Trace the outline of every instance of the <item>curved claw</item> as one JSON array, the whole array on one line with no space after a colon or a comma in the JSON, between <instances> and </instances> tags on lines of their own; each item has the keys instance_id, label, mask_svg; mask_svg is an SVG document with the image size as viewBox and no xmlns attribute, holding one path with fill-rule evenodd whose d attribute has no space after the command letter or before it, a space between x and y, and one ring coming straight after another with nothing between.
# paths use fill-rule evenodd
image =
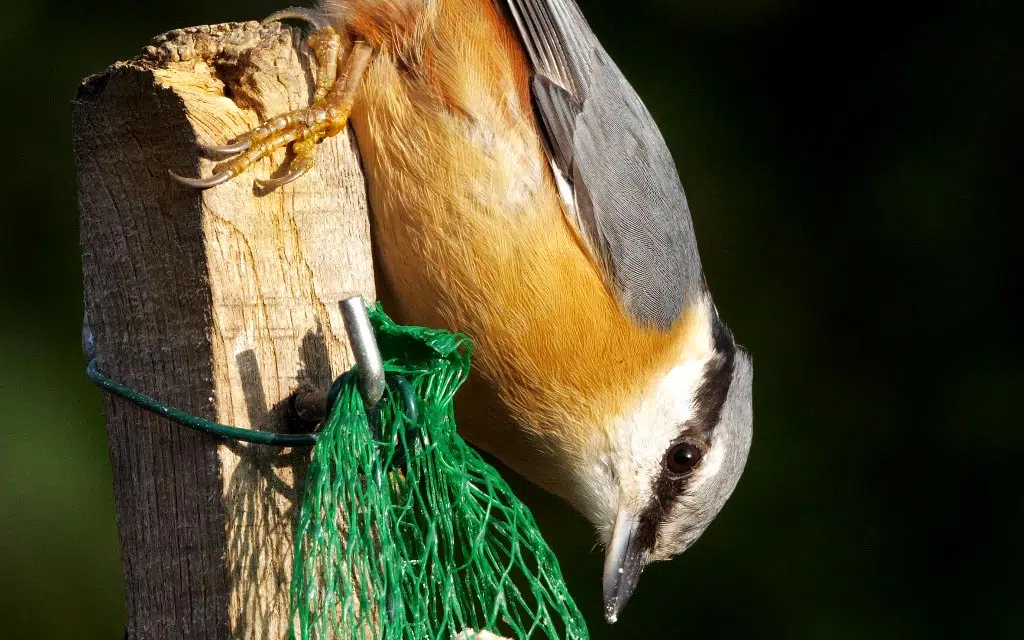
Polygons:
<instances>
[{"instance_id":1,"label":"curved claw","mask_svg":"<svg viewBox=\"0 0 1024 640\"><path fill-rule=\"evenodd\" d=\"M295 160L289 168L288 172L279 178L263 179L255 179L256 184L262 189L270 191L296 180L309 171L313 165L312 157L306 157Z\"/></svg>"},{"instance_id":2,"label":"curved claw","mask_svg":"<svg viewBox=\"0 0 1024 640\"><path fill-rule=\"evenodd\" d=\"M231 172L214 173L209 178L190 178L178 175L172 171L168 170L168 172L175 181L182 185L197 189L207 189L221 184L230 180L233 176Z\"/></svg>"},{"instance_id":3,"label":"curved claw","mask_svg":"<svg viewBox=\"0 0 1024 640\"><path fill-rule=\"evenodd\" d=\"M265 25L272 22L277 22L288 19L300 20L308 23L316 29L324 29L331 26L330 22L324 14L315 10L301 7L291 7L273 13L264 19L261 24Z\"/></svg>"},{"instance_id":4,"label":"curved claw","mask_svg":"<svg viewBox=\"0 0 1024 640\"><path fill-rule=\"evenodd\" d=\"M249 149L251 145L251 141L247 139L243 139L236 142L224 145L212 145L198 144L205 155L210 156L231 156L239 154Z\"/></svg>"}]
</instances>

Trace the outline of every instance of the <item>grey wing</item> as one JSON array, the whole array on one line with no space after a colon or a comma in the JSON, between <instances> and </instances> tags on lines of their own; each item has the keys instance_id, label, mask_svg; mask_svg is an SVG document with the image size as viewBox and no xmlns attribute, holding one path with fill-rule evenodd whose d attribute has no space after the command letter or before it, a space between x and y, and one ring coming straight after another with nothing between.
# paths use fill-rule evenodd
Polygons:
<instances>
[{"instance_id":1,"label":"grey wing","mask_svg":"<svg viewBox=\"0 0 1024 640\"><path fill-rule=\"evenodd\" d=\"M649 112L595 37L573 0L505 0L534 70L532 85L535 106L547 135L553 168L570 186L569 217L609 279L627 311L642 324L668 328L676 321L688 298L699 295L704 286L699 257L687 203L672 156Z\"/></svg>"}]
</instances>

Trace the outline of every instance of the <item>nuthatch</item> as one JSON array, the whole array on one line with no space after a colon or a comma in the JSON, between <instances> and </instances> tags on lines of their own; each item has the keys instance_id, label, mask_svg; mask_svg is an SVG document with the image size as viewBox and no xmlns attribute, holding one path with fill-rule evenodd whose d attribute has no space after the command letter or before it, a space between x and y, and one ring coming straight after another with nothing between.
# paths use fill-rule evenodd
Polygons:
<instances>
[{"instance_id":1,"label":"nuthatch","mask_svg":"<svg viewBox=\"0 0 1024 640\"><path fill-rule=\"evenodd\" d=\"M475 375L459 398L461 430L472 441L538 485L566 499L594 524L607 549L604 572L605 616L614 623L647 563L669 559L689 547L712 521L736 485L746 461L752 434L752 363L720 319L704 280L687 203L672 157L651 115L597 40L573 0L331 0L319 11L291 8L268 19L302 18L317 27L308 40L318 61L318 89L312 106L274 119L215 152L240 154L218 165L209 179L180 181L204 189L234 177L274 150L290 144L295 157L285 177L261 183L273 188L297 178L312 166L316 142L353 124L367 180L381 277L392 315L404 322L467 332L475 344Z\"/></svg>"}]
</instances>

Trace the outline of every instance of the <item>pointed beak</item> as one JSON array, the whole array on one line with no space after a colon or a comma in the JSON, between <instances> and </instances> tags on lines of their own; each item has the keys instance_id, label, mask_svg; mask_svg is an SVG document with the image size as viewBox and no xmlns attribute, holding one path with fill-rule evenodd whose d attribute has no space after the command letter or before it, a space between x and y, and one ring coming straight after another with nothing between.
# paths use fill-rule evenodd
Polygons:
<instances>
[{"instance_id":1,"label":"pointed beak","mask_svg":"<svg viewBox=\"0 0 1024 640\"><path fill-rule=\"evenodd\" d=\"M647 550L639 548L637 544L637 534L640 524L635 514L625 509L620 509L617 515L612 537L606 552L603 576L603 588L606 620L611 624L616 622L620 613L624 608L636 587L639 577L647 562Z\"/></svg>"}]
</instances>

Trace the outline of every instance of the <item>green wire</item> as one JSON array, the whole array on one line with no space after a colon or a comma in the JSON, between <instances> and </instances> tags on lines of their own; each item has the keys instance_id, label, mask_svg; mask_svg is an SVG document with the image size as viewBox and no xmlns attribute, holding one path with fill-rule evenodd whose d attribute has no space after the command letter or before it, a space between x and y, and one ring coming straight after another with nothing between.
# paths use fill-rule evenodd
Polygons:
<instances>
[{"instance_id":1,"label":"green wire","mask_svg":"<svg viewBox=\"0 0 1024 640\"><path fill-rule=\"evenodd\" d=\"M318 438L318 433L284 434L234 427L197 417L169 406L146 395L110 379L99 371L95 359L88 362L87 375L95 384L141 407L191 429L217 437L257 444L286 447L314 446Z\"/></svg>"},{"instance_id":2,"label":"green wire","mask_svg":"<svg viewBox=\"0 0 1024 640\"><path fill-rule=\"evenodd\" d=\"M147 410L191 429L217 437L256 444L286 447L315 446L319 433L285 434L234 427L203 419L170 406L111 379L100 372L94 358L87 365L87 375L97 385ZM415 393L410 384L404 377L393 373L387 373L386 378L389 388L397 388L410 423L414 425L418 424L418 408ZM333 385L328 395L327 409L328 415L340 391L348 383L352 370L339 377ZM380 438L379 425L375 425L375 437Z\"/></svg>"}]
</instances>

